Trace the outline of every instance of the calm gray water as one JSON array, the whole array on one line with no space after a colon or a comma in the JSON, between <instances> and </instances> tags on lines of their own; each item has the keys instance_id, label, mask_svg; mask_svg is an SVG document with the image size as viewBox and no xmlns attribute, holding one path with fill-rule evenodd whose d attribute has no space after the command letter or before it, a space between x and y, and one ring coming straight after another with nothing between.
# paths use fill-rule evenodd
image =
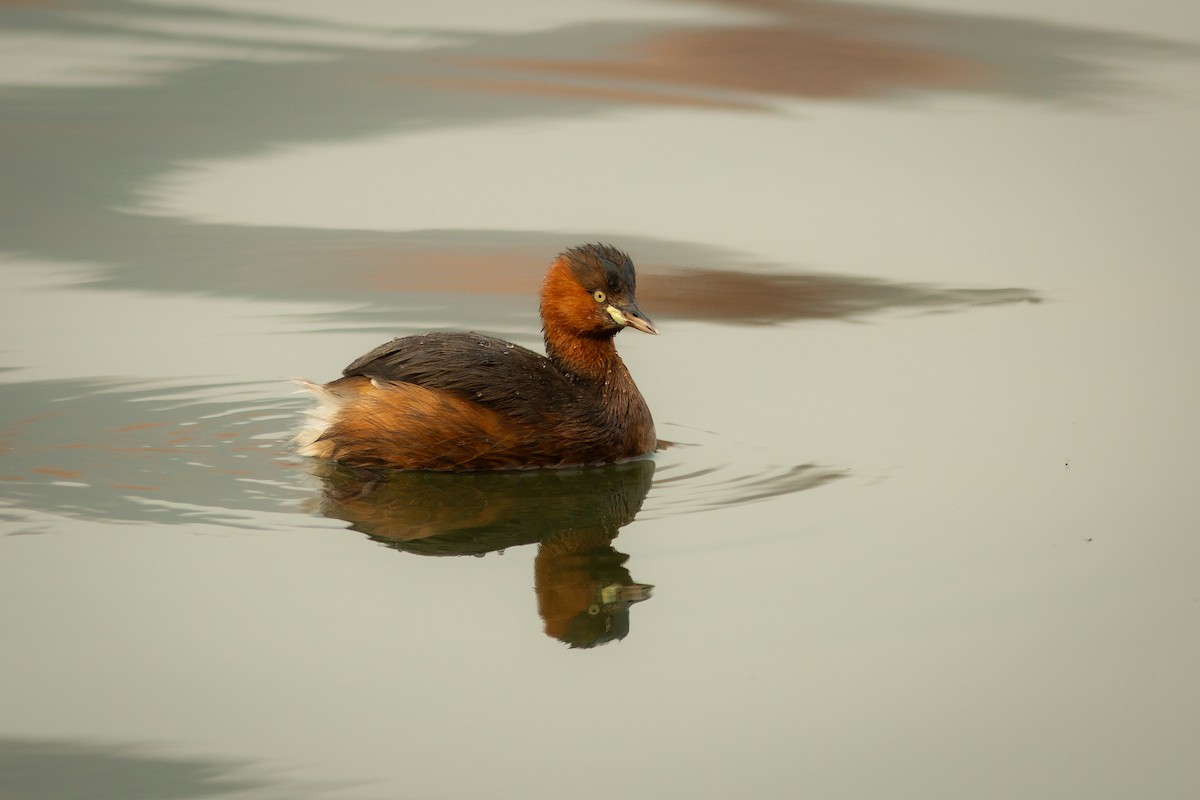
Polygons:
<instances>
[{"instance_id":1,"label":"calm gray water","mask_svg":"<svg viewBox=\"0 0 1200 800\"><path fill-rule=\"evenodd\" d=\"M240 798L836 797L841 798L1182 798L1200 795L1200 634L1197 323L1200 102L1200 11L1189 2L896 2L276 3L265 0L0 2L0 798ZM537 283L558 250L598 239L626 248L639 266L639 302L664 335L622 334L618 343L669 444L650 461L599 469L474 476L366 476L297 459L287 445L307 403L288 378L331 379L358 354L397 334L468 328L538 347Z\"/></svg>"}]
</instances>

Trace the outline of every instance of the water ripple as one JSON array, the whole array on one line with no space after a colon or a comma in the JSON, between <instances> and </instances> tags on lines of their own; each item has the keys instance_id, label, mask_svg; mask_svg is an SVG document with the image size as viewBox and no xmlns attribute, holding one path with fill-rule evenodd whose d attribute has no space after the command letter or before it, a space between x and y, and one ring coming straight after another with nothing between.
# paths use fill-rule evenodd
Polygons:
<instances>
[{"instance_id":1,"label":"water ripple","mask_svg":"<svg viewBox=\"0 0 1200 800\"><path fill-rule=\"evenodd\" d=\"M0 474L0 506L61 516L109 521L184 524L201 523L239 529L293 527L316 507L311 498L322 490L311 463L292 454L288 441L308 401L285 393L278 383L204 383L186 386L149 385L117 380L66 380L0 384L0 443L7 453ZM653 482L638 518L658 518L754 503L815 488L846 474L841 470L804 461L791 462L770 450L731 443L716 433L667 426L668 432L682 434L653 457ZM522 482L526 503L562 503L562 497L527 495L528 481ZM584 477L572 484L585 494L595 491L583 469ZM504 481L488 491L504 492ZM455 482L455 475L437 479Z\"/></svg>"},{"instance_id":2,"label":"water ripple","mask_svg":"<svg viewBox=\"0 0 1200 800\"><path fill-rule=\"evenodd\" d=\"M689 429L682 432L689 442L666 442L657 457L657 466L653 487L640 518L652 519L748 504L812 489L846 476L849 471L815 463L788 463L783 456L768 449L732 444L714 432Z\"/></svg>"}]
</instances>

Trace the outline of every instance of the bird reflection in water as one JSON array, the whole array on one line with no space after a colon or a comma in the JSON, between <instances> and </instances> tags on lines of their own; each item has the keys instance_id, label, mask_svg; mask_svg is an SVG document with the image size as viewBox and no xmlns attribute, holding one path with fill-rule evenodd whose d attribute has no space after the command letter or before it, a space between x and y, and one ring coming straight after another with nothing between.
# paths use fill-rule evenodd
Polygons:
<instances>
[{"instance_id":1,"label":"bird reflection in water","mask_svg":"<svg viewBox=\"0 0 1200 800\"><path fill-rule=\"evenodd\" d=\"M645 459L598 467L467 473L368 470L327 463L314 464L314 472L323 482L317 510L325 516L350 522L350 528L394 549L424 556L480 555L536 542L535 580L538 608L547 635L580 649L624 638L628 634L630 605L650 597L653 586L634 582L625 564L628 558L610 545L620 528L633 521L651 485L655 462Z\"/></svg>"}]
</instances>

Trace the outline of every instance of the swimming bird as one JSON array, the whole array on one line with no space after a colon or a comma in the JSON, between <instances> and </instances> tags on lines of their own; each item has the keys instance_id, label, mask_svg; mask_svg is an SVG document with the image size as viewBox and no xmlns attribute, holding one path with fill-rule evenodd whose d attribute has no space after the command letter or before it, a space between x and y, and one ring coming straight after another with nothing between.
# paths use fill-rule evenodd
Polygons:
<instances>
[{"instance_id":1,"label":"swimming bird","mask_svg":"<svg viewBox=\"0 0 1200 800\"><path fill-rule=\"evenodd\" d=\"M566 250L553 260L541 286L540 305L545 355L492 336L461 332L441 332L397 338L366 353L344 369L341 377L323 385L299 378L297 382L319 399L295 441L301 454L353 466L457 471L591 465L627 460L653 452L657 443L651 412L615 347L615 335L626 328L657 335L657 329L636 303L636 272L630 256L611 245L587 244Z\"/></svg>"}]
</instances>

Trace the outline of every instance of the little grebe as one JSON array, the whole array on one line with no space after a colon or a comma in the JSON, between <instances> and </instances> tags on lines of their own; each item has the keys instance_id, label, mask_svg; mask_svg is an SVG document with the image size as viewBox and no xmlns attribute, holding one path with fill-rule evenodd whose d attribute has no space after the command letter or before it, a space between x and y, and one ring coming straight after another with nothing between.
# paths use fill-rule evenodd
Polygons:
<instances>
[{"instance_id":1,"label":"little grebe","mask_svg":"<svg viewBox=\"0 0 1200 800\"><path fill-rule=\"evenodd\" d=\"M321 401L308 415L308 423L295 439L301 454L355 466L443 470L479 470L600 464L636 457L653 451L657 442L651 413L615 348L614 335L627 326L653 335L658 331L636 305L634 264L626 254L611 245L582 245L560 254L551 265L541 287L540 301L546 356L497 338L471 333L437 333L397 338L372 350L349 365L340 378L324 385L298 381Z\"/></svg>"}]
</instances>

